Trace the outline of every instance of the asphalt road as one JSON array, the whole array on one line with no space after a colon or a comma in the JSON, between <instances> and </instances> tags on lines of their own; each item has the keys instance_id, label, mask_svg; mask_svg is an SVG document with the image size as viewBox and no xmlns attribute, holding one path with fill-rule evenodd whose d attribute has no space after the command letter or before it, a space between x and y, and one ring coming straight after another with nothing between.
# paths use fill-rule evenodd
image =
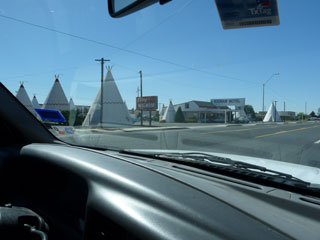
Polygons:
<instances>
[{"instance_id":1,"label":"asphalt road","mask_svg":"<svg viewBox=\"0 0 320 240\"><path fill-rule=\"evenodd\" d=\"M82 144L86 144L90 143L94 146L107 147L119 147L129 149L166 149L195 150L226 153L265 158L306 165L311 166L320 167L320 122L300 122L296 123L275 124L273 123L267 124L256 124L234 125L225 126L219 125L198 126L182 129L138 129L131 131L123 131L119 130L115 131L97 132L80 136Z\"/></svg>"}]
</instances>

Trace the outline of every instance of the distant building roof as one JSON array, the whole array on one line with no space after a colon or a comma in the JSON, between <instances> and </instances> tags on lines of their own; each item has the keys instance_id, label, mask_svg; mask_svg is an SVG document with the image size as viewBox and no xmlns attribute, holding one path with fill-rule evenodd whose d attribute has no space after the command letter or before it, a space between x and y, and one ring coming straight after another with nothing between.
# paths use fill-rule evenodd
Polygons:
<instances>
[{"instance_id":1,"label":"distant building roof","mask_svg":"<svg viewBox=\"0 0 320 240\"><path fill-rule=\"evenodd\" d=\"M220 109L229 109L229 107L227 106L216 106L211 103L212 102L201 101L197 101L193 100L192 102L193 102L199 106L201 108L205 108Z\"/></svg>"},{"instance_id":2,"label":"distant building roof","mask_svg":"<svg viewBox=\"0 0 320 240\"><path fill-rule=\"evenodd\" d=\"M201 101L197 101L193 100L192 102L193 102L199 106L199 107L206 108L217 108L216 106L212 105L212 104L211 102Z\"/></svg>"}]
</instances>

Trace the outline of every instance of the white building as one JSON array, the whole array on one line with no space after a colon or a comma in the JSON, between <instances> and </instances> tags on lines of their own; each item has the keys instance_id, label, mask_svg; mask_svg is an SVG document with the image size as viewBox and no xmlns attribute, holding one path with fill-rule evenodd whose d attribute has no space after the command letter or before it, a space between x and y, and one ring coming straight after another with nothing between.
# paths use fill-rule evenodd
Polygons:
<instances>
[{"instance_id":1,"label":"white building","mask_svg":"<svg viewBox=\"0 0 320 240\"><path fill-rule=\"evenodd\" d=\"M296 113L292 111L278 111L279 115L282 121L283 120L294 120L296 117Z\"/></svg>"},{"instance_id":2,"label":"white building","mask_svg":"<svg viewBox=\"0 0 320 240\"><path fill-rule=\"evenodd\" d=\"M175 110L177 111L180 106L186 122L223 122L225 121L225 117L227 117L227 121L231 121L230 120L231 109L226 106L216 106L211 103L212 102L201 101L197 101L193 100L188 102L183 103L174 105Z\"/></svg>"}]
</instances>

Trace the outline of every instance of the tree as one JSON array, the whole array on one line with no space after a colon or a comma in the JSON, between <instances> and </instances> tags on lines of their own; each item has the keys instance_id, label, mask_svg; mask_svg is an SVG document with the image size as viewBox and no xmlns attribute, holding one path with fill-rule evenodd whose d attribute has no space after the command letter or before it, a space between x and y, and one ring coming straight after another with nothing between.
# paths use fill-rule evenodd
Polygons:
<instances>
[{"instance_id":1,"label":"tree","mask_svg":"<svg viewBox=\"0 0 320 240\"><path fill-rule=\"evenodd\" d=\"M307 114L306 116L303 112L299 112L297 115L297 116L299 120L303 120L307 118Z\"/></svg>"},{"instance_id":2,"label":"tree","mask_svg":"<svg viewBox=\"0 0 320 240\"><path fill-rule=\"evenodd\" d=\"M254 109L252 106L253 105L245 105L244 108L244 110L246 114L247 115L251 116L253 118L257 117L256 116Z\"/></svg>"},{"instance_id":3,"label":"tree","mask_svg":"<svg viewBox=\"0 0 320 240\"><path fill-rule=\"evenodd\" d=\"M314 111L313 110L310 114L311 117L316 117L316 115Z\"/></svg>"},{"instance_id":4,"label":"tree","mask_svg":"<svg viewBox=\"0 0 320 240\"><path fill-rule=\"evenodd\" d=\"M79 112L81 111L77 111L76 114L76 118L74 123L74 127L75 126L83 125L82 124L85 118L85 116L84 116Z\"/></svg>"},{"instance_id":5,"label":"tree","mask_svg":"<svg viewBox=\"0 0 320 240\"><path fill-rule=\"evenodd\" d=\"M180 122L180 123L185 121L183 113L181 107L179 107L175 115L175 122Z\"/></svg>"},{"instance_id":6,"label":"tree","mask_svg":"<svg viewBox=\"0 0 320 240\"><path fill-rule=\"evenodd\" d=\"M156 113L152 118L153 121L159 121L160 116L158 111L157 113L156 111Z\"/></svg>"},{"instance_id":7,"label":"tree","mask_svg":"<svg viewBox=\"0 0 320 240\"><path fill-rule=\"evenodd\" d=\"M70 126L74 126L76 121L77 114L77 110L75 108L73 111L72 109L69 113L69 115L68 122Z\"/></svg>"},{"instance_id":8,"label":"tree","mask_svg":"<svg viewBox=\"0 0 320 240\"><path fill-rule=\"evenodd\" d=\"M62 115L63 115L67 122L66 122L60 125L73 126L77 126L82 125L83 122L85 118L85 116L82 116L80 112L81 111L74 110L70 110L72 111L65 110L67 111L61 111Z\"/></svg>"},{"instance_id":9,"label":"tree","mask_svg":"<svg viewBox=\"0 0 320 240\"><path fill-rule=\"evenodd\" d=\"M64 118L65 118L66 122L61 125L69 125L69 121L70 111L66 110L62 111L60 111Z\"/></svg>"}]
</instances>

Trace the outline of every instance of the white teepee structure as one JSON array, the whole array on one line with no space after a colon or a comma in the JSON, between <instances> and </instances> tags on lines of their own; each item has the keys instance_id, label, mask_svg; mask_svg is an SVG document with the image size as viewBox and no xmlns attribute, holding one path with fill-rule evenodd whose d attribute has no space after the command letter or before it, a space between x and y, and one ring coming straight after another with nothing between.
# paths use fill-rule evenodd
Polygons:
<instances>
[{"instance_id":1,"label":"white teepee structure","mask_svg":"<svg viewBox=\"0 0 320 240\"><path fill-rule=\"evenodd\" d=\"M32 104L34 109L41 109L41 108L39 104L35 95L34 95L32 100Z\"/></svg>"},{"instance_id":2,"label":"white teepee structure","mask_svg":"<svg viewBox=\"0 0 320 240\"><path fill-rule=\"evenodd\" d=\"M175 114L176 114L174 107L171 100L170 101L169 105L166 109L162 119L165 120L166 123L173 123L175 118Z\"/></svg>"},{"instance_id":3,"label":"white teepee structure","mask_svg":"<svg viewBox=\"0 0 320 240\"><path fill-rule=\"evenodd\" d=\"M75 123L76 119L77 111L76 112L77 109L74 103L72 98L70 98L69 103L69 108L70 112L69 117L69 125L73 126Z\"/></svg>"},{"instance_id":4,"label":"white teepee structure","mask_svg":"<svg viewBox=\"0 0 320 240\"><path fill-rule=\"evenodd\" d=\"M32 104L24 87L23 83L21 83L20 87L17 93L16 97L30 112L36 116L36 113Z\"/></svg>"},{"instance_id":5,"label":"white teepee structure","mask_svg":"<svg viewBox=\"0 0 320 240\"><path fill-rule=\"evenodd\" d=\"M122 99L121 95L115 82L111 72L112 68L108 66L107 69L107 73L105 78L103 82L103 90L102 97L103 95L102 120L102 126L121 125L132 125L132 121L127 108L126 103ZM93 103L90 108L88 113L82 125L85 126L101 126L100 120L101 102L101 89L100 89Z\"/></svg>"},{"instance_id":6,"label":"white teepee structure","mask_svg":"<svg viewBox=\"0 0 320 240\"><path fill-rule=\"evenodd\" d=\"M281 122L281 120L278 112L274 104L274 103L273 101L269 108L266 115L265 114L265 119L264 117L263 122Z\"/></svg>"},{"instance_id":7,"label":"white teepee structure","mask_svg":"<svg viewBox=\"0 0 320 240\"><path fill-rule=\"evenodd\" d=\"M159 113L159 117L160 121L165 120L163 118L165 111L167 107L166 108L164 104L163 104L161 109Z\"/></svg>"},{"instance_id":8,"label":"white teepee structure","mask_svg":"<svg viewBox=\"0 0 320 240\"><path fill-rule=\"evenodd\" d=\"M56 75L55 76L55 81L42 107L44 109L57 110L64 111L68 111L69 109L69 103L63 90L58 78L60 77Z\"/></svg>"},{"instance_id":9,"label":"white teepee structure","mask_svg":"<svg viewBox=\"0 0 320 240\"><path fill-rule=\"evenodd\" d=\"M69 105L70 111L75 110L76 110L76 107L74 103L72 98L70 98Z\"/></svg>"}]
</instances>

